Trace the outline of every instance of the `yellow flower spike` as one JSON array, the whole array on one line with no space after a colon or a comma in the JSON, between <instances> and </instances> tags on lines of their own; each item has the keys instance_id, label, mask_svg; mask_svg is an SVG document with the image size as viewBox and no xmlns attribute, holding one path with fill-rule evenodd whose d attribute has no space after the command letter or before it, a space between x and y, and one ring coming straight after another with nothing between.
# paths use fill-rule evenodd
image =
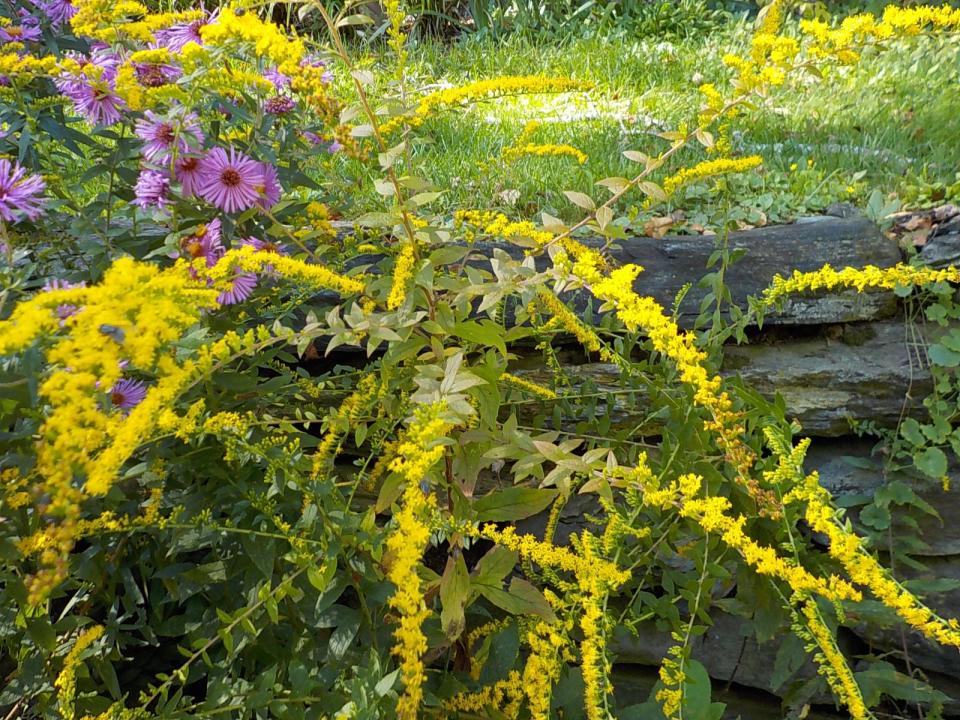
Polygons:
<instances>
[{"instance_id":1,"label":"yellow flower spike","mask_svg":"<svg viewBox=\"0 0 960 720\"><path fill-rule=\"evenodd\" d=\"M553 686L560 680L565 649L570 645L570 640L561 630L560 623L551 623L544 621L537 621L528 631L525 638L530 651L525 662L522 677L522 686L527 698L527 706L532 720L549 720Z\"/></svg>"},{"instance_id":2,"label":"yellow flower spike","mask_svg":"<svg viewBox=\"0 0 960 720\"><path fill-rule=\"evenodd\" d=\"M502 157L509 162L525 157L569 157L575 160L580 164L585 164L589 157L577 148L567 144L542 144L526 143L504 148L502 152Z\"/></svg>"},{"instance_id":3,"label":"yellow flower spike","mask_svg":"<svg viewBox=\"0 0 960 720\"><path fill-rule=\"evenodd\" d=\"M441 710L448 713L464 712L469 713L480 713L494 709L499 714L507 718L517 718L525 694L523 678L517 670L511 670L506 678L473 693L467 692L456 695L441 704Z\"/></svg>"},{"instance_id":4,"label":"yellow flower spike","mask_svg":"<svg viewBox=\"0 0 960 720\"><path fill-rule=\"evenodd\" d=\"M762 304L764 308L771 308L781 299L791 294L824 290L836 290L842 288L852 288L861 293L868 288L891 290L899 286L907 286L912 285L923 286L939 282L960 283L960 269L953 267L938 269L898 264L888 268L879 268L871 264L861 269L847 267L837 271L828 264L815 271L805 272L796 271L787 279L779 275L775 276L770 287L765 290L762 296Z\"/></svg>"},{"instance_id":5,"label":"yellow flower spike","mask_svg":"<svg viewBox=\"0 0 960 720\"><path fill-rule=\"evenodd\" d=\"M98 639L103 635L105 630L102 626L94 625L82 632L65 658L63 666L53 685L56 689L59 709L61 716L66 720L74 720L76 713L74 702L76 694L76 676L77 668L81 662L81 655Z\"/></svg>"},{"instance_id":6,"label":"yellow flower spike","mask_svg":"<svg viewBox=\"0 0 960 720\"><path fill-rule=\"evenodd\" d=\"M802 619L795 613L794 630L803 638L809 641L807 651L813 653L819 674L823 676L838 699L847 708L852 720L869 720L874 717L865 704L862 694L851 669L837 646L834 633L824 623L814 600L808 599L803 602L801 611Z\"/></svg>"},{"instance_id":7,"label":"yellow flower spike","mask_svg":"<svg viewBox=\"0 0 960 720\"><path fill-rule=\"evenodd\" d=\"M537 397L549 400L557 399L557 394L552 390L533 382L506 372L504 372L500 375L500 379L508 384Z\"/></svg>"},{"instance_id":8,"label":"yellow flower spike","mask_svg":"<svg viewBox=\"0 0 960 720\"><path fill-rule=\"evenodd\" d=\"M379 387L379 378L373 374L367 374L357 384L356 390L348 396L334 413L329 422L328 429L313 455L311 476L315 479L319 477L333 458L333 454L336 446L342 437L349 431L352 422L356 420L360 411L368 405L371 399L375 398Z\"/></svg>"},{"instance_id":9,"label":"yellow flower spike","mask_svg":"<svg viewBox=\"0 0 960 720\"><path fill-rule=\"evenodd\" d=\"M471 83L461 86L438 91L424 97L412 113L394 117L380 126L381 134L387 135L396 131L406 124L416 128L428 118L443 108L452 107L488 98L522 94L535 94L560 93L584 91L592 88L592 84L565 78L555 78L540 76L508 76Z\"/></svg>"},{"instance_id":10,"label":"yellow flower spike","mask_svg":"<svg viewBox=\"0 0 960 720\"><path fill-rule=\"evenodd\" d=\"M702 162L690 168L686 168L667 178L663 183L663 190L668 196L673 194L682 186L698 180L719 175L745 172L758 167L762 164L762 159L758 156L751 156L739 159L721 158Z\"/></svg>"},{"instance_id":11,"label":"yellow flower spike","mask_svg":"<svg viewBox=\"0 0 960 720\"><path fill-rule=\"evenodd\" d=\"M401 306L406 298L408 286L413 277L414 267L416 256L416 245L414 241L408 239L402 245L395 263L392 286L387 301L387 309L396 310Z\"/></svg>"},{"instance_id":12,"label":"yellow flower spike","mask_svg":"<svg viewBox=\"0 0 960 720\"><path fill-rule=\"evenodd\" d=\"M559 323L563 328L577 339L586 350L593 352L601 352L601 340L594 330L581 321L579 317L575 314L553 293L545 289L540 289L537 294L539 302Z\"/></svg>"},{"instance_id":13,"label":"yellow flower spike","mask_svg":"<svg viewBox=\"0 0 960 720\"><path fill-rule=\"evenodd\" d=\"M883 604L898 614L904 622L932 640L941 644L960 648L960 625L956 619L945 619L940 617L911 593L901 586L864 546L860 537L846 530L835 517L836 512L830 505L829 493L820 485L817 473L812 473L785 498L785 502L806 502L805 518L814 531L826 535L829 540L828 554L839 562L854 582L868 589Z\"/></svg>"},{"instance_id":14,"label":"yellow flower spike","mask_svg":"<svg viewBox=\"0 0 960 720\"><path fill-rule=\"evenodd\" d=\"M267 268L287 279L305 283L314 287L330 289L345 295L361 294L365 286L361 281L338 274L321 265L307 263L301 260L267 251L259 251L248 244L229 251L211 268L199 267L211 280L223 282L232 276L235 270L239 269L244 272L261 272Z\"/></svg>"},{"instance_id":15,"label":"yellow flower spike","mask_svg":"<svg viewBox=\"0 0 960 720\"><path fill-rule=\"evenodd\" d=\"M422 685L425 679L423 657L427 649L427 641L421 626L430 613L425 603L417 570L422 552L430 538L429 519L436 509L435 495L426 493L421 486L431 468L443 455L443 446L437 444L453 427L442 417L446 407L442 402L418 409L397 448L389 469L400 474L405 484L399 510L394 517L396 527L387 540L387 551L392 560L387 576L397 589L388 604L399 614L399 626L394 635L396 643L391 651L400 658L400 672L404 690L396 708L399 720L416 720L423 695Z\"/></svg>"}]
</instances>

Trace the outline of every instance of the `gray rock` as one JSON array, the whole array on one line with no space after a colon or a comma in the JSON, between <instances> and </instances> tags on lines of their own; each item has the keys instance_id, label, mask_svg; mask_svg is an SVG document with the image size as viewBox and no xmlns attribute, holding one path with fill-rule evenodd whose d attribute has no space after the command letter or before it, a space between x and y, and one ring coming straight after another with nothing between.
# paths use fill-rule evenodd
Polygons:
<instances>
[{"instance_id":1,"label":"gray rock","mask_svg":"<svg viewBox=\"0 0 960 720\"><path fill-rule=\"evenodd\" d=\"M919 401L932 389L932 383L921 349L907 343L903 323L891 321L848 327L835 341L826 335L777 343L731 346L726 349L722 374L729 376L739 375L748 385L769 398L778 393L785 399L788 416L799 421L807 435L833 437L850 434L852 421L871 421L886 427L894 427L903 415L922 415L923 409ZM606 363L583 363L564 366L576 390L590 383L608 394L599 401L597 412L609 414L613 428L631 430L638 435L657 435L660 429L653 420L644 390L625 391L617 366ZM552 374L543 367L516 370L517 374L542 383L551 383ZM570 425L583 418L569 418Z\"/></svg>"}]
</instances>

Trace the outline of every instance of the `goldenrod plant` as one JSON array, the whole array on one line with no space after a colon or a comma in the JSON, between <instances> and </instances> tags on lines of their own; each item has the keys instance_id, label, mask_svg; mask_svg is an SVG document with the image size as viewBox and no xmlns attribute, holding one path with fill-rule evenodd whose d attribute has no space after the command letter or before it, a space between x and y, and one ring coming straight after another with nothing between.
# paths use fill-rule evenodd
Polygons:
<instances>
[{"instance_id":1,"label":"goldenrod plant","mask_svg":"<svg viewBox=\"0 0 960 720\"><path fill-rule=\"evenodd\" d=\"M659 134L663 150L627 156L641 165L634 177L601 179L610 196L600 203L585 188L562 188L584 215L574 223L486 207L462 208L448 218L429 209L440 194L416 150L438 115L507 96L596 93L588 79L533 74L485 79L417 95L409 86L408 13L398 0L384 3L388 84L380 88L340 33L364 18L332 15L322 3L300 6L324 18L325 35L299 33L253 2L157 13L137 1L53 0L1 15L0 194L4 288L0 294L0 479L4 677L0 708L10 717L121 719L233 717L331 718L614 718L620 713L611 638L654 622L672 635L643 717L720 717L691 644L719 610L715 587L728 589L723 609L797 637L845 714L870 719L884 692L865 693L836 629L870 600L899 622L942 646L960 648L959 621L938 615L899 581L802 462L809 443L781 409L718 373L724 327L690 331L644 290L643 267L616 264L606 250L631 227L626 197L654 208L678 201L692 185L715 189L732 175L759 172L762 156L734 154L733 123L751 108L812 81L828 83L847 66L918 36L960 31L960 10L919 6L796 25L782 0L765 7L746 52L728 55L729 83L703 84L689 124ZM813 291L936 288L960 281L957 268L829 268L779 278L738 317L741 329L792 296ZM656 439L616 426L557 354L571 349L612 366L628 398L644 393L659 424ZM324 186L332 162L359 163L385 204L335 227ZM537 142L536 122L503 143L502 163L585 162L575 144ZM577 494L595 498L595 509L568 539L555 536L566 503ZM889 669L887 673L936 710L943 693ZM531 373L520 348L539 348L547 373ZM800 521L828 542L822 551L797 534ZM516 522L546 516L543 534L522 532ZM567 305L571 289L591 298L586 314ZM707 160L688 162L693 144L707 150ZM483 255L477 242L504 242Z\"/></svg>"}]
</instances>

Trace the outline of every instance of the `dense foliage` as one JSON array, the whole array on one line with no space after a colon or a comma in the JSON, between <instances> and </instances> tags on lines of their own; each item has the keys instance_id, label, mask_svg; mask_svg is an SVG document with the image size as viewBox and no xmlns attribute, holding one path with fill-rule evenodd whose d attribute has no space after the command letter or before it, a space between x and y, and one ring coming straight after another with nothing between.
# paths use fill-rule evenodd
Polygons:
<instances>
[{"instance_id":1,"label":"dense foliage","mask_svg":"<svg viewBox=\"0 0 960 720\"><path fill-rule=\"evenodd\" d=\"M802 462L808 445L781 406L716 373L722 346L792 294L839 288L935 289L945 316L956 268L824 269L779 279L745 311L731 304L723 270L736 260L721 225L698 330L681 329L670 311L643 294L642 267L614 266L604 251L632 226L622 200L639 197L646 208L722 186L727 177L756 171L763 158L731 154L731 118L805 82L828 82L845 67L918 35L957 32L960 10L920 7L792 26L780 1L765 8L747 54L725 57L733 78L721 88L706 83L689 123L626 155L638 168L634 177L603 178L603 203L581 189L563 190L584 219L515 218L484 208L462 208L449 218L430 211L441 195L417 160L435 117L479 100L509 95L590 93L586 79L530 75L495 78L414 95L406 83L406 15L395 0L384 4L392 79L387 96L371 98L372 70L356 64L339 31L363 20L304 5L324 19L324 35L303 37L239 2L208 10L153 12L135 0L31 0L0 17L0 209L4 264L0 330L0 501L2 706L13 717L63 718L310 717L720 717L704 668L690 656L690 639L705 631L715 606L753 621L758 638L791 631L795 657L813 656L821 676L796 680L791 696L799 706L827 688L853 718L868 718L885 697L920 699L936 712L944 696L883 662L871 669L869 693L837 643L835 630L852 608L867 608L947 646L960 647L960 623L936 615L887 571ZM648 702L621 709L614 694L607 640L653 620L675 640ZM382 209L334 224L327 170L348 157L384 199ZM507 159L582 161L575 145L540 142L533 124L508 147ZM620 390L605 394L564 368L569 357L600 358L618 373ZM593 503L577 534L555 539L560 512L578 495ZM616 423L618 402L650 407L641 427ZM940 453L946 439L917 427L917 444ZM690 144L700 144L709 158L696 164L678 162ZM946 472L937 457L920 469L937 478ZM800 525L827 540L824 547L805 542ZM537 537L517 528L540 518ZM528 370L538 357L549 372Z\"/></svg>"}]
</instances>

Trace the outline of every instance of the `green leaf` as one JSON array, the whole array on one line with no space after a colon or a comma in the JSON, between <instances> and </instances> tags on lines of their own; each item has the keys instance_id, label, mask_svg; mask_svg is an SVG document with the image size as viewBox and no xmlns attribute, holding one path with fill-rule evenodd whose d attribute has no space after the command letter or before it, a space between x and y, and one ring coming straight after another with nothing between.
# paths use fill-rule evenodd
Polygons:
<instances>
[{"instance_id":1,"label":"green leaf","mask_svg":"<svg viewBox=\"0 0 960 720\"><path fill-rule=\"evenodd\" d=\"M926 444L926 441L921 430L920 423L913 418L908 418L901 424L900 433L907 441L916 446L922 446Z\"/></svg>"},{"instance_id":2,"label":"green leaf","mask_svg":"<svg viewBox=\"0 0 960 720\"><path fill-rule=\"evenodd\" d=\"M441 624L447 637L453 639L459 636L465 628L465 620L464 611L470 588L470 576L462 554L457 554L456 558L449 557L440 584L439 593L442 607L441 616Z\"/></svg>"},{"instance_id":3,"label":"green leaf","mask_svg":"<svg viewBox=\"0 0 960 720\"><path fill-rule=\"evenodd\" d=\"M555 621L555 617L545 598L533 585L519 578L513 578L508 592L499 588L487 585L478 586L481 594L496 606L513 615L531 615L538 616L550 621Z\"/></svg>"},{"instance_id":4,"label":"green leaf","mask_svg":"<svg viewBox=\"0 0 960 720\"><path fill-rule=\"evenodd\" d=\"M928 348L928 357L933 364L944 367L957 367L960 363L960 353L954 352L939 344L935 344Z\"/></svg>"},{"instance_id":5,"label":"green leaf","mask_svg":"<svg viewBox=\"0 0 960 720\"><path fill-rule=\"evenodd\" d=\"M791 633L787 633L779 648L775 658L772 676L770 681L771 689L777 691L791 678L795 675L804 664L807 657L803 640Z\"/></svg>"},{"instance_id":6,"label":"green leaf","mask_svg":"<svg viewBox=\"0 0 960 720\"><path fill-rule=\"evenodd\" d=\"M854 673L856 680L862 691L864 700L868 706L873 706L879 703L884 695L897 699L912 702L919 702L944 701L949 698L941 692L920 681L914 679L895 670L893 666L885 662L877 662L869 669Z\"/></svg>"},{"instance_id":7,"label":"green leaf","mask_svg":"<svg viewBox=\"0 0 960 720\"><path fill-rule=\"evenodd\" d=\"M500 546L494 546L479 561L472 577L477 584L489 585L499 587L503 580L513 569L517 564L518 556L516 552Z\"/></svg>"},{"instance_id":8,"label":"green leaf","mask_svg":"<svg viewBox=\"0 0 960 720\"><path fill-rule=\"evenodd\" d=\"M275 551L275 545L273 540L257 536L249 535L243 535L241 543L243 546L244 550L264 577L268 579L272 578L274 569Z\"/></svg>"},{"instance_id":9,"label":"green leaf","mask_svg":"<svg viewBox=\"0 0 960 720\"><path fill-rule=\"evenodd\" d=\"M512 487L495 491L474 502L473 509L477 514L477 521L492 521L497 522L519 520L534 515L548 507L557 496L558 491L554 489L541 489L522 487Z\"/></svg>"},{"instance_id":10,"label":"green leaf","mask_svg":"<svg viewBox=\"0 0 960 720\"><path fill-rule=\"evenodd\" d=\"M595 209L596 207L595 203L591 197L581 192L575 191L563 191L563 194L574 204L586 210L591 211Z\"/></svg>"},{"instance_id":11,"label":"green leaf","mask_svg":"<svg viewBox=\"0 0 960 720\"><path fill-rule=\"evenodd\" d=\"M503 356L507 356L507 351L504 336L504 329L496 323L487 319L479 321L470 320L456 323L453 329L455 335L467 341L483 346L489 346L497 348Z\"/></svg>"},{"instance_id":12,"label":"green leaf","mask_svg":"<svg viewBox=\"0 0 960 720\"><path fill-rule=\"evenodd\" d=\"M44 650L51 653L56 650L57 641L56 634L52 625L46 617L39 616L34 618L26 618L27 633L36 645Z\"/></svg>"},{"instance_id":13,"label":"green leaf","mask_svg":"<svg viewBox=\"0 0 960 720\"><path fill-rule=\"evenodd\" d=\"M329 640L328 647L329 656L336 660L343 658L357 634L360 626L360 614L354 610L344 614L343 621L336 627Z\"/></svg>"},{"instance_id":14,"label":"green leaf","mask_svg":"<svg viewBox=\"0 0 960 720\"><path fill-rule=\"evenodd\" d=\"M915 464L917 468L932 478L939 479L943 477L947 471L947 458L943 451L936 447L932 447L927 449L915 457Z\"/></svg>"}]
</instances>

